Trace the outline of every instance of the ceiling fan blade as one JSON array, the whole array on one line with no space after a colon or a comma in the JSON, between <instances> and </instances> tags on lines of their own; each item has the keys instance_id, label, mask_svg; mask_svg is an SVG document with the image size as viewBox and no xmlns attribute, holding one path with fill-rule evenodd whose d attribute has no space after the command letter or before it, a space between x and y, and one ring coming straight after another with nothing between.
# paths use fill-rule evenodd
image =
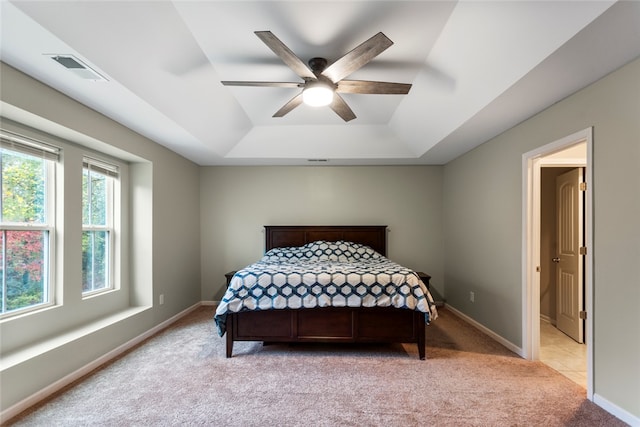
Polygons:
<instances>
[{"instance_id":1,"label":"ceiling fan blade","mask_svg":"<svg viewBox=\"0 0 640 427\"><path fill-rule=\"evenodd\" d=\"M300 77L305 78L316 79L315 75L305 63L299 58L281 41L269 31L256 31L255 34L279 57Z\"/></svg>"},{"instance_id":2,"label":"ceiling fan blade","mask_svg":"<svg viewBox=\"0 0 640 427\"><path fill-rule=\"evenodd\" d=\"M241 86L264 87L275 87L296 88L304 87L304 83L292 82L271 82L249 81L221 81L222 84L226 86Z\"/></svg>"},{"instance_id":3,"label":"ceiling fan blade","mask_svg":"<svg viewBox=\"0 0 640 427\"><path fill-rule=\"evenodd\" d=\"M325 76L335 83L346 77L363 66L392 45L394 43L381 32L375 35L346 54L326 68L321 74Z\"/></svg>"},{"instance_id":4,"label":"ceiling fan blade","mask_svg":"<svg viewBox=\"0 0 640 427\"><path fill-rule=\"evenodd\" d=\"M334 92L334 98L332 103L330 104L330 108L335 112L346 122L356 118L355 114L340 95Z\"/></svg>"},{"instance_id":5,"label":"ceiling fan blade","mask_svg":"<svg viewBox=\"0 0 640 427\"><path fill-rule=\"evenodd\" d=\"M336 92L343 93L372 94L407 94L412 86L412 84L385 82L352 80L341 80L338 84Z\"/></svg>"},{"instance_id":6,"label":"ceiling fan blade","mask_svg":"<svg viewBox=\"0 0 640 427\"><path fill-rule=\"evenodd\" d=\"M302 97L302 93L300 93L297 95L289 101L280 109L272 116L275 117L282 117L287 114L295 108L302 104L303 100Z\"/></svg>"}]
</instances>

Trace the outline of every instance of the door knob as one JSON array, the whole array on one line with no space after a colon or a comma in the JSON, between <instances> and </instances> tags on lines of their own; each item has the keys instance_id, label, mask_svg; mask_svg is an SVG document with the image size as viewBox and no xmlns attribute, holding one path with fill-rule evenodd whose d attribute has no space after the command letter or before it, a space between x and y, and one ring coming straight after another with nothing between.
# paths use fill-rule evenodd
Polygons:
<instances>
[{"instance_id":1,"label":"door knob","mask_svg":"<svg viewBox=\"0 0 640 427\"><path fill-rule=\"evenodd\" d=\"M554 257L556 258L552 258L552 260L554 263L558 263L560 262L560 258L558 257Z\"/></svg>"}]
</instances>

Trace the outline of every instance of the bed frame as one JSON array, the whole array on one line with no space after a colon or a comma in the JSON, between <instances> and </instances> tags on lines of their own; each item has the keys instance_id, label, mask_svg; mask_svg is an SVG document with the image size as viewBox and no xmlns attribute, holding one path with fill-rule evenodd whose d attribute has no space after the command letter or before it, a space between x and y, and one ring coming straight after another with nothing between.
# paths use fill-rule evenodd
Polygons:
<instances>
[{"instance_id":1,"label":"bed frame","mask_svg":"<svg viewBox=\"0 0 640 427\"><path fill-rule=\"evenodd\" d=\"M291 309L229 313L227 319L226 357L232 357L234 341L295 342L363 343L417 343L420 359L424 361L426 353L424 313L411 310L390 307L328 308ZM332 241L345 240L368 245L386 257L386 226L265 226L265 250L280 247L299 246L318 240Z\"/></svg>"}]
</instances>

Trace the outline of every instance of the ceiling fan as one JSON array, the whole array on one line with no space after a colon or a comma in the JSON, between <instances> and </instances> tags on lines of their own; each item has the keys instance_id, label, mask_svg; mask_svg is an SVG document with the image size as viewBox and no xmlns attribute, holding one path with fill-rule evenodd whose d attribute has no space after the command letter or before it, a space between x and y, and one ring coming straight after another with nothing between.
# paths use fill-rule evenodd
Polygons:
<instances>
[{"instance_id":1,"label":"ceiling fan","mask_svg":"<svg viewBox=\"0 0 640 427\"><path fill-rule=\"evenodd\" d=\"M303 82L228 81L222 81L222 85L231 86L274 87L303 88L300 92L275 113L272 117L282 117L303 103L314 106L322 106L327 105L346 122L356 118L355 114L339 94L344 93L367 94L408 94L412 84L385 82L354 80L345 80L347 76L359 69L393 44L381 31L349 52L331 64L324 58L315 57L310 59L307 65L270 31L256 31L255 34L287 65L299 76L305 81Z\"/></svg>"}]
</instances>

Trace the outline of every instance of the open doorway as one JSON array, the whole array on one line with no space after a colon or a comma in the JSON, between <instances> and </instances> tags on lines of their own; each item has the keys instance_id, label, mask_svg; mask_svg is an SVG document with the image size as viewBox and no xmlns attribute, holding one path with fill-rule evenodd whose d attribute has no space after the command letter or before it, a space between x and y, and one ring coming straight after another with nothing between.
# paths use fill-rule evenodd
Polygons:
<instances>
[{"instance_id":1,"label":"open doorway","mask_svg":"<svg viewBox=\"0 0 640 427\"><path fill-rule=\"evenodd\" d=\"M588 128L523 155L523 347L523 355L530 360L540 360L587 388L587 397L592 400L592 352L591 341L592 321L589 317L592 305L592 263L589 251L591 240L591 171L592 129ZM559 241L568 235L574 235L578 232L576 228L569 232L557 231L558 209L564 202L558 201L556 183L561 176L569 176L587 184L579 189L585 202L580 208L583 222L579 227L580 239L576 250L580 255L576 261L575 276L568 273L566 258L558 247ZM565 323L569 311L574 317L576 331L567 330ZM579 371L581 363L585 373L572 375L570 371ZM567 292L571 288L577 292L567 299ZM558 322L565 332L558 331ZM553 228L550 223L557 224Z\"/></svg>"},{"instance_id":2,"label":"open doorway","mask_svg":"<svg viewBox=\"0 0 640 427\"><path fill-rule=\"evenodd\" d=\"M550 166L545 165L547 157L541 158L540 191L540 342L539 360L583 387L587 388L586 377L587 366L583 315L584 311L584 293L585 289L583 256L580 249L584 247L585 236L584 229L584 180L584 165L572 165L582 161L586 164L586 143L579 143L553 155L554 164ZM566 163L556 164L555 160L565 159Z\"/></svg>"}]
</instances>

